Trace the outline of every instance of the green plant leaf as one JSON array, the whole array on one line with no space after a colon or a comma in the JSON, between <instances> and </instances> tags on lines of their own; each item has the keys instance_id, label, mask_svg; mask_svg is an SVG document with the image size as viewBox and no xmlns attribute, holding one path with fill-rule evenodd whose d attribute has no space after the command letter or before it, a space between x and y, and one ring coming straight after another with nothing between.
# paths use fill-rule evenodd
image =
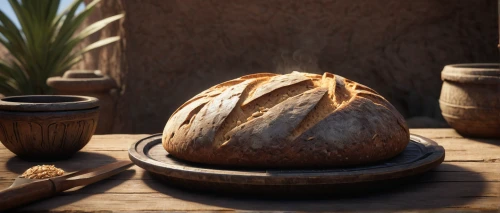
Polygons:
<instances>
[{"instance_id":1,"label":"green plant leaf","mask_svg":"<svg viewBox=\"0 0 500 213\"><path fill-rule=\"evenodd\" d=\"M14 57L21 61L24 61L25 55L27 48L23 37L21 33L10 19L0 10L0 23L4 26L0 26L0 34L6 39L0 39L0 41Z\"/></svg>"},{"instance_id":2,"label":"green plant leaf","mask_svg":"<svg viewBox=\"0 0 500 213\"><path fill-rule=\"evenodd\" d=\"M82 54L92 50L109 44L120 40L120 37L118 36L113 36L115 37L111 37L100 40L89 45L82 50L81 53Z\"/></svg>"},{"instance_id":3,"label":"green plant leaf","mask_svg":"<svg viewBox=\"0 0 500 213\"><path fill-rule=\"evenodd\" d=\"M58 61L62 61L62 65L58 66L59 68L53 71L51 75L58 75L56 74L66 71L64 70L66 69L62 67L68 67L63 63L68 63L78 56L71 57L67 57L74 48L87 37L108 25L109 24L120 19L120 18L124 16L122 14L114 16L102 20L93 24L89 26L85 29L80 32L81 33L77 35L66 43L63 45L70 47L72 47L62 51L60 51L60 55L56 56ZM86 15L84 10L81 15ZM87 28L87 33L81 34L86 30ZM61 58L66 58L65 60L61 60ZM87 51L79 53L82 54L86 52ZM91 9L90 7L87 9Z\"/></svg>"},{"instance_id":4,"label":"green plant leaf","mask_svg":"<svg viewBox=\"0 0 500 213\"><path fill-rule=\"evenodd\" d=\"M5 95L10 95L21 94L21 93L29 91L30 88L21 88L20 85L28 85L28 82L23 72L19 70L16 70L16 67L11 67L2 62L0 62L0 85L2 86L3 90L1 93Z\"/></svg>"},{"instance_id":5,"label":"green plant leaf","mask_svg":"<svg viewBox=\"0 0 500 213\"><path fill-rule=\"evenodd\" d=\"M82 38L84 38L100 30L105 27L109 24L122 18L123 18L124 14L117 14L119 15L112 16L99 21L94 23L90 25L79 33L77 36L77 37Z\"/></svg>"},{"instance_id":6,"label":"green plant leaf","mask_svg":"<svg viewBox=\"0 0 500 213\"><path fill-rule=\"evenodd\" d=\"M95 42L80 50L75 48L88 36L100 30L110 23L120 19L123 15L112 16L95 23L78 32L82 24L95 8L99 0L95 0L88 4L82 12L76 12L84 0L76 0L60 14L57 13L61 0L8 0L18 20L21 27L19 28L0 10L0 42L10 53L14 59L8 62L0 62L0 93L7 95L30 94L46 94L51 92L46 83L48 77L61 74L80 61L85 53L119 40L119 37L112 37Z\"/></svg>"},{"instance_id":7,"label":"green plant leaf","mask_svg":"<svg viewBox=\"0 0 500 213\"><path fill-rule=\"evenodd\" d=\"M64 17L64 21L57 30L59 33L57 37L53 41L53 49L50 50L51 59L49 59L49 63L56 63L56 61L63 61L68 55L81 41L74 42L74 44L70 43L73 36L83 22L90 14L95 6L95 4L99 2L99 0L95 0L84 9L80 14L76 15L75 14L78 4L74 4L80 2L77 1L68 8L66 14L68 14ZM56 74L60 71L55 71Z\"/></svg>"}]
</instances>

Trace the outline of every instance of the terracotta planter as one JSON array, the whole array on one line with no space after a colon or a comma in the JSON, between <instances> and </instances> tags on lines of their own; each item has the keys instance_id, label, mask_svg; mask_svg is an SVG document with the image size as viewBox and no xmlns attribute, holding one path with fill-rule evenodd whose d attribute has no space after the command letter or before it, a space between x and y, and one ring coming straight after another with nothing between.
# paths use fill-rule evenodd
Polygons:
<instances>
[{"instance_id":1,"label":"terracotta planter","mask_svg":"<svg viewBox=\"0 0 500 213\"><path fill-rule=\"evenodd\" d=\"M449 65L445 66L442 72L442 76L443 84L440 97L440 107L444 118L457 132L465 136L476 137L491 137L500 138L500 75L499 64L457 64L455 65Z\"/></svg>"},{"instance_id":2,"label":"terracotta planter","mask_svg":"<svg viewBox=\"0 0 500 213\"><path fill-rule=\"evenodd\" d=\"M56 95L75 95L95 97L99 99L100 107L100 112L99 124L96 130L96 134L106 134L111 133L114 119L114 109L116 96L114 92L116 87L117 87L115 81L107 76L102 75L100 71L88 70L69 70L61 77L52 77L47 80L47 84L54 89Z\"/></svg>"},{"instance_id":3,"label":"terracotta planter","mask_svg":"<svg viewBox=\"0 0 500 213\"><path fill-rule=\"evenodd\" d=\"M48 160L68 158L87 144L94 133L98 120L99 113L98 100L92 97L76 96L16 96L14 97L7 97L0 99L0 140L5 147L20 157L25 159L34 160Z\"/></svg>"}]
</instances>

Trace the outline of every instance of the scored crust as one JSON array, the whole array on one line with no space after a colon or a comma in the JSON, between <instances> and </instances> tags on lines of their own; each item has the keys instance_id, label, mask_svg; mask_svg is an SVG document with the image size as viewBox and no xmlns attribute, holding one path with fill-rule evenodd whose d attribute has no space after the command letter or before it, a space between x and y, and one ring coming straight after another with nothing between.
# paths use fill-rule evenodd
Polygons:
<instances>
[{"instance_id":1,"label":"scored crust","mask_svg":"<svg viewBox=\"0 0 500 213\"><path fill-rule=\"evenodd\" d=\"M339 167L371 163L391 158L402 152L409 142L409 131L403 117L391 104L376 92L368 87L334 74L328 73L321 75L297 72L284 75L266 73L252 74L222 83L208 89L189 100L175 111L168 121L163 132L162 143L166 151L177 158L188 161L213 165L270 168L285 168Z\"/></svg>"}]
</instances>

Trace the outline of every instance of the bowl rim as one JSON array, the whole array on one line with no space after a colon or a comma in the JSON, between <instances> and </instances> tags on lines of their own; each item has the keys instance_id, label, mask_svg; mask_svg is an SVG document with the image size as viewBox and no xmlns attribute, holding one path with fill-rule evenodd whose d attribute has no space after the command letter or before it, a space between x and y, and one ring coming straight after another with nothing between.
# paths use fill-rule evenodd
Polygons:
<instances>
[{"instance_id":1,"label":"bowl rim","mask_svg":"<svg viewBox=\"0 0 500 213\"><path fill-rule=\"evenodd\" d=\"M500 68L500 63L460 63L458 64L449 64L444 66L447 67L451 67L458 70L463 71L460 69L467 70L476 69L484 71L490 71L499 72Z\"/></svg>"},{"instance_id":2,"label":"bowl rim","mask_svg":"<svg viewBox=\"0 0 500 213\"><path fill-rule=\"evenodd\" d=\"M85 96L69 95L25 95L21 96L11 96L5 97L0 99L0 110L7 111L32 112L45 112L66 111L83 110L95 108L99 107L99 100L94 97ZM69 101L42 102L35 102L23 101L23 99L57 99L62 100L66 99Z\"/></svg>"},{"instance_id":3,"label":"bowl rim","mask_svg":"<svg viewBox=\"0 0 500 213\"><path fill-rule=\"evenodd\" d=\"M441 80L446 81L457 82L462 83L485 84L500 84L500 63L465 63L463 64L451 64L444 66L444 67L441 73Z\"/></svg>"}]
</instances>

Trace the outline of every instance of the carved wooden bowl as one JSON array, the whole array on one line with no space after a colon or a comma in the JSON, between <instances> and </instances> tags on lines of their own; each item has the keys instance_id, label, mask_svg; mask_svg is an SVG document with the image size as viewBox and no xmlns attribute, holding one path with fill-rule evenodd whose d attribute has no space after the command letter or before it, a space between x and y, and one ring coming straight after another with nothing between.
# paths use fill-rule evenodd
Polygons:
<instances>
[{"instance_id":1,"label":"carved wooden bowl","mask_svg":"<svg viewBox=\"0 0 500 213\"><path fill-rule=\"evenodd\" d=\"M35 96L16 96L0 98L0 140L5 147L23 159L44 161L49 160L66 159L81 149L87 144L94 133L98 121L99 107L97 98L82 96L33 95Z\"/></svg>"},{"instance_id":2,"label":"carved wooden bowl","mask_svg":"<svg viewBox=\"0 0 500 213\"><path fill-rule=\"evenodd\" d=\"M442 76L443 84L439 101L442 114L445 119L456 131L462 135L471 137L500 138L500 64L457 64L445 66L442 72Z\"/></svg>"}]
</instances>

